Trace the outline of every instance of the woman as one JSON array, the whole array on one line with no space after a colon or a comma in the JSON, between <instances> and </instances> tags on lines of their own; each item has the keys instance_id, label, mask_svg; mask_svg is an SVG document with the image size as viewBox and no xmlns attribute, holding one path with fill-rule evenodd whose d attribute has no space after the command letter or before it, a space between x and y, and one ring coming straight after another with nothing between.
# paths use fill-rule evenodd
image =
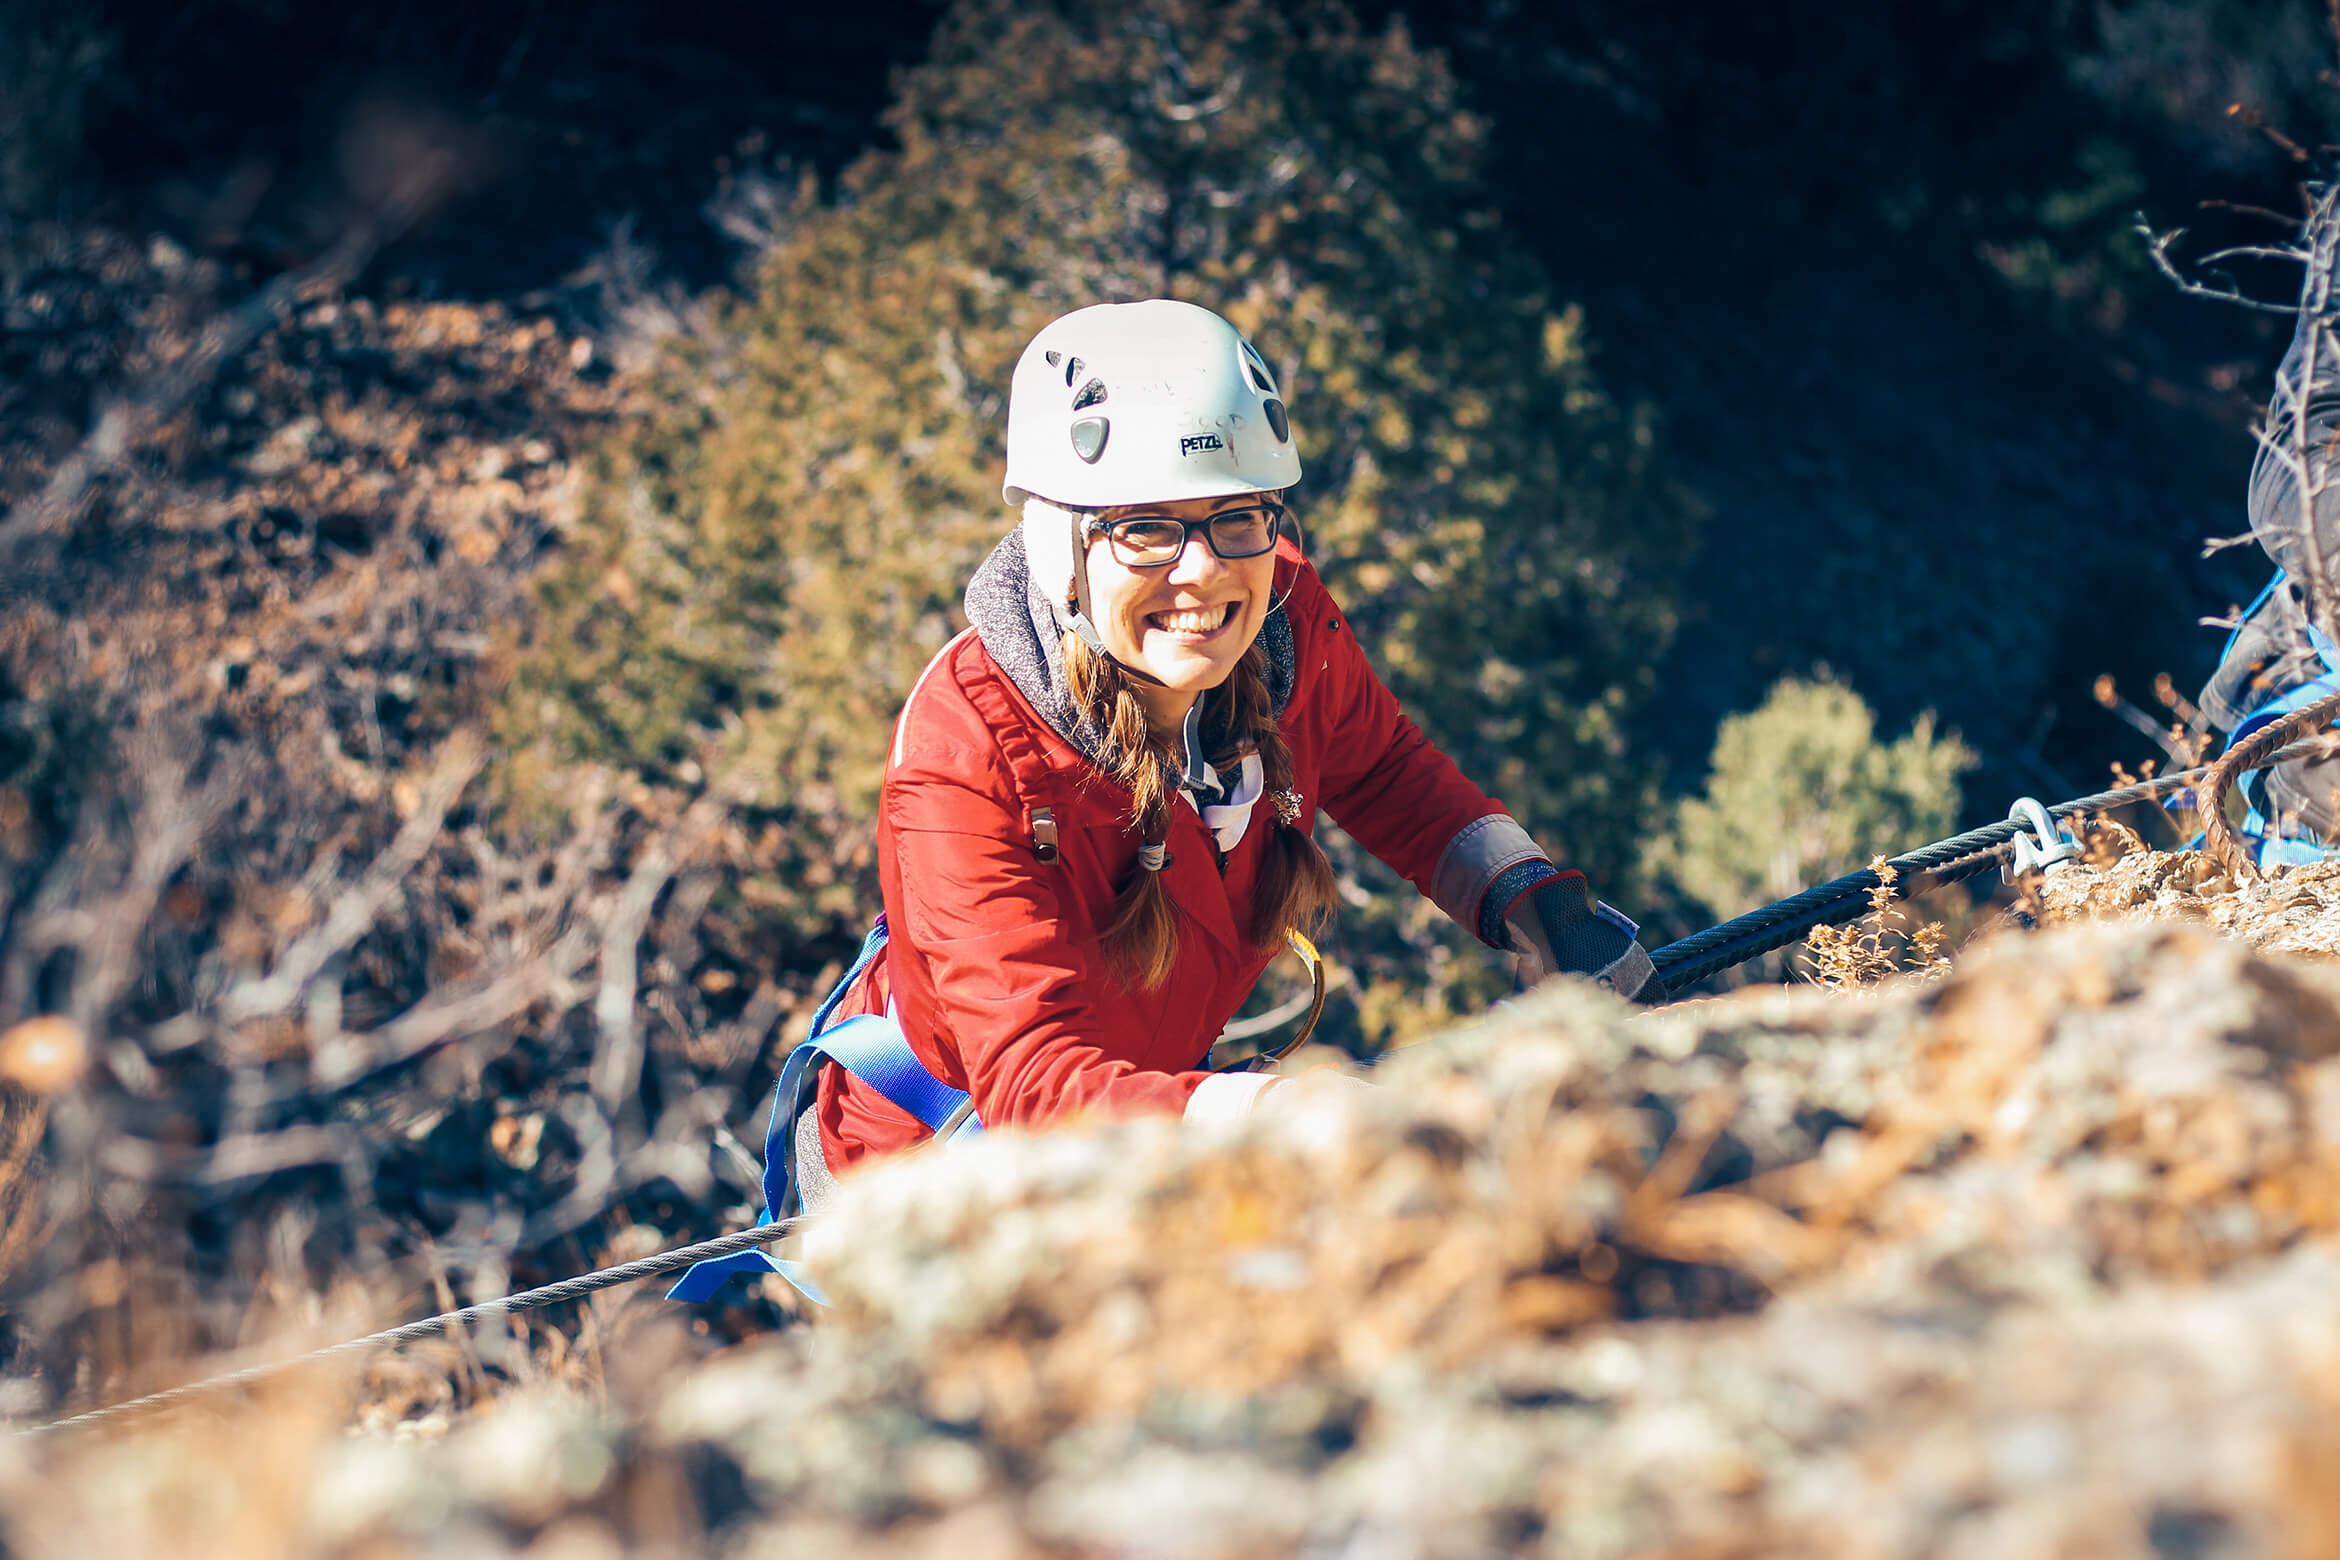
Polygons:
<instances>
[{"instance_id":1,"label":"woman","mask_svg":"<svg viewBox=\"0 0 2340 1560\"><path fill-rule=\"evenodd\" d=\"M1289 931L1307 929L1333 907L1334 876L1310 832L1320 808L1487 944L1519 953L1525 979L1575 972L1648 1002L1665 996L1628 920L1594 901L1580 873L1561 870L1403 716L1291 538L1279 497L1302 476L1286 412L1266 363L1227 321L1195 305L1159 300L1084 308L1045 327L1023 354L1012 380L1004 495L1024 516L969 584L969 629L939 652L906 699L885 773L878 839L885 917L780 1084L766 1186L774 1216L822 1201L831 1171L964 1129L1037 1123L1075 1111L1236 1115L1282 1084L1259 1073L1205 1073L1201 1061Z\"/></svg>"}]
</instances>

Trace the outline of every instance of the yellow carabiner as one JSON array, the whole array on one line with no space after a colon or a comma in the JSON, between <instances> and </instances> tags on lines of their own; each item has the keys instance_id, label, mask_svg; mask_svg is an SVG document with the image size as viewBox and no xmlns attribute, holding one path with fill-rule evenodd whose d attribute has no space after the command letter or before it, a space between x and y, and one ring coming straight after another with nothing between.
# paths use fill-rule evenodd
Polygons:
<instances>
[{"instance_id":1,"label":"yellow carabiner","mask_svg":"<svg viewBox=\"0 0 2340 1560\"><path fill-rule=\"evenodd\" d=\"M1305 1016L1294 1036L1279 1048L1272 1051L1263 1050L1256 1066L1265 1067L1288 1056L1308 1039L1321 1016L1327 996L1327 981L1322 957L1312 941L1296 928L1286 932L1287 943L1309 969L1313 983L1313 996Z\"/></svg>"},{"instance_id":2,"label":"yellow carabiner","mask_svg":"<svg viewBox=\"0 0 2340 1560\"><path fill-rule=\"evenodd\" d=\"M1286 933L1288 946L1309 968L1314 986L1297 1032L1283 1044L1226 1066L1213 1066L1208 1053L1202 1063L1204 1071L1254 1071L1265 1067L1292 1053L1309 1038L1323 1011L1328 991L1323 959L1313 943L1297 930ZM1271 1012L1230 1026L1213 1048L1213 1052L1219 1044L1267 1032L1279 1024L1292 1004L1282 1004Z\"/></svg>"}]
</instances>

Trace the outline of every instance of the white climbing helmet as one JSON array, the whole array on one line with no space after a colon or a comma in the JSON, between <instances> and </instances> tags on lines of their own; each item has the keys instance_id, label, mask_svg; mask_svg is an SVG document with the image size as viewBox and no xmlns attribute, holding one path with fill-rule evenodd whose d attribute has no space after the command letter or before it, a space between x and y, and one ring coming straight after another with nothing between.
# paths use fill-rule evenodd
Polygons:
<instances>
[{"instance_id":1,"label":"white climbing helmet","mask_svg":"<svg viewBox=\"0 0 2340 1560\"><path fill-rule=\"evenodd\" d=\"M1167 299L1084 307L1046 325L1023 352L1011 380L1003 500L1014 507L1038 497L1065 508L1091 510L1114 506L1282 490L1302 477L1285 405L1265 360L1231 324L1208 309Z\"/></svg>"}]
</instances>

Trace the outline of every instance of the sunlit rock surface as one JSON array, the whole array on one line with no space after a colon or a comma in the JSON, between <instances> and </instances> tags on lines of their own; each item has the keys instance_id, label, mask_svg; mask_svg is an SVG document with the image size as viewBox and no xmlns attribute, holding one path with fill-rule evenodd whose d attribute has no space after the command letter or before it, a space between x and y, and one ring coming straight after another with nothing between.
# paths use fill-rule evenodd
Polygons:
<instances>
[{"instance_id":1,"label":"sunlit rock surface","mask_svg":"<svg viewBox=\"0 0 2340 1560\"><path fill-rule=\"evenodd\" d=\"M330 1381L147 1430L16 1445L0 1464L10 1547L23 1555L249 1547L322 1554L1406 1555L2316 1555L2340 1548L2340 970L2314 959L2340 935L2340 869L2296 869L2236 888L2185 856L2141 855L2046 884L2038 933L2002 935L1962 954L1946 978L1847 995L1766 987L1644 1016L1586 990L1542 992L1382 1065L1372 1095L1316 1091L1231 1131L1100 1122L918 1155L854 1176L802 1245L836 1306L822 1318L696 1358L673 1327L610 1325L596 1391L547 1381L443 1430L343 1429L349 1397Z\"/></svg>"}]
</instances>

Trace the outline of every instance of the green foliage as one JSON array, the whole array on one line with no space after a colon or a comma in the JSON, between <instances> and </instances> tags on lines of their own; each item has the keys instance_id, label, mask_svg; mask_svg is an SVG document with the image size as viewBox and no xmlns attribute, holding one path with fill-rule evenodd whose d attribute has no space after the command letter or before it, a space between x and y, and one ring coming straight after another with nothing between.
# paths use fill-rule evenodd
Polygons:
<instances>
[{"instance_id":1,"label":"green foliage","mask_svg":"<svg viewBox=\"0 0 2340 1560\"><path fill-rule=\"evenodd\" d=\"M1672 579L1691 530L1687 506L1657 473L1651 426L1606 400L1586 367L1583 332L1489 213L1479 171L1488 136L1442 62L1397 28L1370 34L1340 5L1249 0L960 0L941 25L928 62L903 76L889 121L900 148L859 162L832 203L806 198L744 292L655 372L642 416L609 453L576 535L545 583L535 645L520 658L505 723L524 789L577 758L617 762L656 784L692 783L702 763L739 773L787 839L842 887L856 882L892 715L924 663L958 625L962 583L1014 516L998 502L1005 387L1020 346L1048 318L1089 302L1168 294L1218 308L1254 337L1283 378L1309 475L1295 497L1315 556L1388 680L1437 740L1563 854L1618 871L1649 795L1625 759L1624 718L1650 693L1649 665L1673 629ZM784 871L769 884L772 905L805 930L847 899L808 900ZM1383 939L1420 940L1377 906Z\"/></svg>"},{"instance_id":2,"label":"green foliage","mask_svg":"<svg viewBox=\"0 0 2340 1560\"><path fill-rule=\"evenodd\" d=\"M1720 918L1729 918L1891 854L1946 836L1956 824L1960 776L1976 759L1955 734L1936 737L1932 713L1921 714L1909 732L1889 744L1876 738L1873 713L1855 691L1824 676L1815 680L1781 679L1756 711L1727 718L1720 726L1704 796L1680 801L1672 827L1655 845L1650 866Z\"/></svg>"}]
</instances>

